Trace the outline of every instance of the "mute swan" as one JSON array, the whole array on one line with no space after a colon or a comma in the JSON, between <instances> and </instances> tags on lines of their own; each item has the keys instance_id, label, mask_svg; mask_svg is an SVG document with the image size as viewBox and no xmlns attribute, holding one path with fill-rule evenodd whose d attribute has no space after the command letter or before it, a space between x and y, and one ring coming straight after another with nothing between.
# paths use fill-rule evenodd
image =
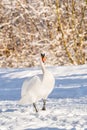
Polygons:
<instances>
[{"instance_id":1,"label":"mute swan","mask_svg":"<svg viewBox=\"0 0 87 130\"><path fill-rule=\"evenodd\" d=\"M50 94L54 87L55 81L55 80L51 72L48 71L45 67L44 63L46 60L45 54L43 54L41 53L40 63L43 74L39 76L40 75L36 76L35 76L30 79L26 79L23 84L21 94L21 98L19 102L23 105L24 104L33 104L34 107L36 112L38 112L36 105L36 102L42 99L43 101L43 106L42 110L46 110L46 100L49 94Z\"/></svg>"}]
</instances>

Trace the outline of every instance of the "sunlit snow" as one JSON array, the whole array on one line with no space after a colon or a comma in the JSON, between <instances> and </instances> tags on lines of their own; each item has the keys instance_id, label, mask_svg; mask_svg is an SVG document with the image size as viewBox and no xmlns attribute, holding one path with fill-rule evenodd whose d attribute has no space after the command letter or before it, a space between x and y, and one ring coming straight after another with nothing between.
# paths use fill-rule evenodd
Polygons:
<instances>
[{"instance_id":1,"label":"sunlit snow","mask_svg":"<svg viewBox=\"0 0 87 130\"><path fill-rule=\"evenodd\" d=\"M48 67L48 69L52 72L54 76L56 81L54 90L52 92L47 100L47 109L48 110L44 111L41 110L42 106L42 102L41 101L37 103L37 106L39 110L37 114L33 108L32 104L30 105L23 106L19 105L19 101L21 94L21 89L23 82L27 77L30 78L35 75L40 74L42 73L40 69L41 68L15 69L0 69L0 130L86 130L87 128L87 65L83 65L81 66L76 66L56 67Z\"/></svg>"}]
</instances>

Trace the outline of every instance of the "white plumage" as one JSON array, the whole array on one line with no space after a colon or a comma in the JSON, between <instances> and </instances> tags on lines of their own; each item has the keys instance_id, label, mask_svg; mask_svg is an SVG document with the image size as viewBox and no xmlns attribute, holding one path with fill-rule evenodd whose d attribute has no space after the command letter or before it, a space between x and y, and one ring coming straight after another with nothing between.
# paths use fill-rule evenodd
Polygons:
<instances>
[{"instance_id":1,"label":"white plumage","mask_svg":"<svg viewBox=\"0 0 87 130\"><path fill-rule=\"evenodd\" d=\"M48 71L45 67L43 58L46 56L42 54L41 57L42 55L40 62L43 74L41 75L35 76L30 79L29 78L24 81L22 88L21 95L20 104L31 104L31 103L34 105L36 112L37 110L35 103L40 100L43 99L43 101L45 101L46 100L48 96L51 92L53 89L55 82L55 80L51 72ZM43 108L44 106L43 110L45 110L45 102L44 103L44 105Z\"/></svg>"}]
</instances>

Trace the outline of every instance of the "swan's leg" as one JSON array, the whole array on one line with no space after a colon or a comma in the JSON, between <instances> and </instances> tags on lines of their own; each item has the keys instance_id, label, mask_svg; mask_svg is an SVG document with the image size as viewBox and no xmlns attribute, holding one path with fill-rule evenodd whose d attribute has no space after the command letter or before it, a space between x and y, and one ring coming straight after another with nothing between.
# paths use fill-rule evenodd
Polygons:
<instances>
[{"instance_id":1,"label":"swan's leg","mask_svg":"<svg viewBox=\"0 0 87 130\"><path fill-rule=\"evenodd\" d=\"M46 101L47 100L43 99L43 106L42 110L46 110Z\"/></svg>"},{"instance_id":2,"label":"swan's leg","mask_svg":"<svg viewBox=\"0 0 87 130\"><path fill-rule=\"evenodd\" d=\"M35 109L36 112L38 112L37 107L36 109L36 104L34 102L33 105Z\"/></svg>"}]
</instances>

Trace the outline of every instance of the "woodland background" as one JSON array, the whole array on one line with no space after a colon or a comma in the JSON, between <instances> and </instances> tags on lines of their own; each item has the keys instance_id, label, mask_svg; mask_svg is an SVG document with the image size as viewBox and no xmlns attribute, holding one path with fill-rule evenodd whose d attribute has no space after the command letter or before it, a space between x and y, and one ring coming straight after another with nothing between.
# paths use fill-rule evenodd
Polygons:
<instances>
[{"instance_id":1,"label":"woodland background","mask_svg":"<svg viewBox=\"0 0 87 130\"><path fill-rule=\"evenodd\" d=\"M45 51L47 56L47 64L54 65L79 65L86 64L87 62L87 0L0 0L0 67L4 68L5 67L15 67L13 68L22 67L30 67L39 65L38 60L39 54L43 51Z\"/></svg>"}]
</instances>

